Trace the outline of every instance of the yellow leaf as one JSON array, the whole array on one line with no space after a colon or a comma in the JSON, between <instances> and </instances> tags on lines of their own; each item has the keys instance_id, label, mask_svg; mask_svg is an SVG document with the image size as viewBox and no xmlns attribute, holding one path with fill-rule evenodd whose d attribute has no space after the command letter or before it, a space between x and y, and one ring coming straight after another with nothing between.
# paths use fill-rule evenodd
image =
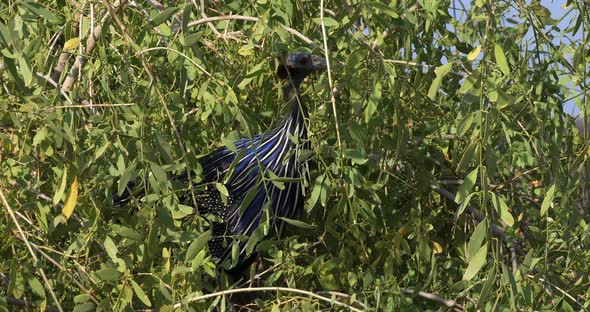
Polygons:
<instances>
[{"instance_id":1,"label":"yellow leaf","mask_svg":"<svg viewBox=\"0 0 590 312\"><path fill-rule=\"evenodd\" d=\"M432 241L433 245L433 250L434 254L439 254L443 252L442 246L438 243L434 241Z\"/></svg>"},{"instance_id":2,"label":"yellow leaf","mask_svg":"<svg viewBox=\"0 0 590 312\"><path fill-rule=\"evenodd\" d=\"M475 60L480 53L481 51L481 45L475 48L468 54L467 59L471 61Z\"/></svg>"},{"instance_id":3,"label":"yellow leaf","mask_svg":"<svg viewBox=\"0 0 590 312\"><path fill-rule=\"evenodd\" d=\"M523 218L523 213L520 213L518 216L518 221L520 222Z\"/></svg>"},{"instance_id":4,"label":"yellow leaf","mask_svg":"<svg viewBox=\"0 0 590 312\"><path fill-rule=\"evenodd\" d=\"M78 37L74 37L65 42L64 46L64 50L70 50L74 49L78 46L80 42L80 38Z\"/></svg>"},{"instance_id":5,"label":"yellow leaf","mask_svg":"<svg viewBox=\"0 0 590 312\"><path fill-rule=\"evenodd\" d=\"M62 209L61 216L62 214L62 223L65 223L69 218L73 212L74 209L77 202L78 192L78 184L77 177L75 177L73 182L70 187L70 191L67 198L66 202Z\"/></svg>"}]
</instances>

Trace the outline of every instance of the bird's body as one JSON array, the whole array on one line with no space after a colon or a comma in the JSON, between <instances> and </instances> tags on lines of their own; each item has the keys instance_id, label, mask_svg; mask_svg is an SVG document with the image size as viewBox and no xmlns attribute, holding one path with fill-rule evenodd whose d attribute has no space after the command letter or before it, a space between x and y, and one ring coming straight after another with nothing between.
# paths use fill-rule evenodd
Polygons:
<instances>
[{"instance_id":1,"label":"bird's body","mask_svg":"<svg viewBox=\"0 0 590 312\"><path fill-rule=\"evenodd\" d=\"M235 142L236 152L221 148L200 159L206 181L215 182L224 180L233 162L234 165L232 174L225 184L229 195L225 204L218 191L213 187L197 198L203 213L212 213L223 219L223 226L215 226L214 237L210 244L210 253L223 261L229 256L230 248L229 239L224 243L224 238L237 234L250 236L259 224L264 208L268 203L271 214L276 217L292 218L296 215L303 202L304 178L308 172L307 163L301 164L299 160L300 151L309 148L307 137L307 111L297 108L298 103L294 103L290 114L276 127L267 133L257 135L252 139L243 139ZM240 245L240 254L244 254L245 243ZM246 202L247 196L251 199Z\"/></svg>"},{"instance_id":2,"label":"bird's body","mask_svg":"<svg viewBox=\"0 0 590 312\"><path fill-rule=\"evenodd\" d=\"M236 152L225 148L221 148L203 157L199 160L203 168L205 183L224 181L229 195L225 203L216 187L210 187L198 197L200 213L211 213L220 217L223 222L213 225L213 238L209 244L211 254L222 262L231 255L232 241L239 245L240 262L246 255L246 243L231 238L237 235L251 236L258 227L266 206L270 215L269 225L273 228L281 229L282 224L276 217L291 218L297 215L303 204L305 181L309 172L307 163L298 161L302 150L310 148L307 133L308 113L299 91L299 86L307 74L323 67L323 60L309 54L296 54L289 56L284 67L279 67L279 77L287 81L285 92L290 109L280 123L267 133L259 134L250 139L242 139L235 142ZM298 72L298 66L308 66L307 72Z\"/></svg>"}]
</instances>

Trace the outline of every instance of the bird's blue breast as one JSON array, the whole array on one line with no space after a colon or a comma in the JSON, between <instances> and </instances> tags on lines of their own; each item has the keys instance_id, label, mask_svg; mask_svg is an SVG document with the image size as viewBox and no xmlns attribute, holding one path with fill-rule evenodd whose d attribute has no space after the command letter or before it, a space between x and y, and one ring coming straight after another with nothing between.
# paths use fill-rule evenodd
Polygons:
<instances>
[{"instance_id":1,"label":"bird's blue breast","mask_svg":"<svg viewBox=\"0 0 590 312\"><path fill-rule=\"evenodd\" d=\"M303 118L287 118L278 127L265 134L258 135L250 139L244 139L234 142L237 151L233 152L225 148L221 148L200 159L206 181L211 182L226 181L225 185L229 194L228 204L224 204L219 200L207 199L207 204L214 203L218 206L207 208L205 212L213 213L221 217L226 224L226 237L237 234L250 236L258 226L265 206L270 202L271 215L290 218L296 214L302 204L303 198L302 194L303 188L302 181L281 182L281 188L271 181L271 173L278 177L298 179L304 177L298 158L298 151L304 148L308 148L307 135ZM215 248L219 251L214 256L223 260L228 257L231 248ZM300 140L303 144L298 145L291 141L289 135L299 136ZM244 252L245 244L240 243L241 254ZM217 192L212 192L207 196L219 196ZM226 174L231 174L230 178L226 179ZM246 197L252 200L244 202Z\"/></svg>"}]
</instances>

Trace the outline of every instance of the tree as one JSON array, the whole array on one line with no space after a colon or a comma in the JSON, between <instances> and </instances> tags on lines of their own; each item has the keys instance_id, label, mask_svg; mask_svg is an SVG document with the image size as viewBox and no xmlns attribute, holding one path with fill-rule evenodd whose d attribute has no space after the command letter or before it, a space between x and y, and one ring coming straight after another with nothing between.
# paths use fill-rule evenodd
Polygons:
<instances>
[{"instance_id":1,"label":"tree","mask_svg":"<svg viewBox=\"0 0 590 312\"><path fill-rule=\"evenodd\" d=\"M574 118L565 113L564 105L574 103L588 116L588 7L583 1L567 1L564 16L555 16L538 1L407 2L237 0L232 2L177 2L164 6L155 1L13 2L0 4L1 93L0 130L0 191L3 244L0 249L0 306L21 305L70 310L189 309L226 308L246 291L259 298L238 303L245 308L271 310L359 309L366 310L483 309L579 310L588 308L589 206L582 201L588 193L588 137L575 130ZM249 281L233 284L206 251L208 217L197 214L178 197L190 190L171 181L170 175L190 172L195 183L200 179L197 157L232 141L270 129L282 116L281 87L273 72L289 51L306 50L329 58L330 72L309 80L305 91L310 108L312 150L306 154L313 169L303 216L291 223L281 237L251 237L251 247L261 258L250 268ZM128 207L112 207L112 192L121 192L130 180L144 181L145 195Z\"/></svg>"}]
</instances>

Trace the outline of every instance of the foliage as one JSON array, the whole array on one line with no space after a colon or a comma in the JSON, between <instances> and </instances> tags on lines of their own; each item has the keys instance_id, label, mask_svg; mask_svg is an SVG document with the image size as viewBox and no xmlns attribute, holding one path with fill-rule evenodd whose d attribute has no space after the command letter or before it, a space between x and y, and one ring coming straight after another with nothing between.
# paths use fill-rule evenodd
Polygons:
<instances>
[{"instance_id":1,"label":"foliage","mask_svg":"<svg viewBox=\"0 0 590 312\"><path fill-rule=\"evenodd\" d=\"M249 309L314 311L345 308L331 304L337 301L365 310L445 310L447 306L411 290L434 294L468 310L577 310L590 308L588 203L581 201L588 192L588 138L579 136L563 106L574 101L584 113L588 108L588 6L584 1L567 1L567 16L554 16L538 2L482 1L326 1L323 20L320 15L322 2L265 0L179 1L160 8L155 1L136 1L118 8L105 1L52 1L0 3L0 82L0 191L2 196L0 262L0 309L15 303L77 311L149 309L229 309L230 301ZM327 74L311 77L304 86L310 109L312 150L307 154L312 170L304 213L280 236L257 237L259 259L246 274L250 282L233 284L207 252L208 220L178 199L191 190L169 178L190 171L196 184L201 176L197 158L224 144L270 129L283 115L281 87L273 71L290 51L305 50L324 55L322 27L325 27L333 90ZM248 286L285 287L324 294L328 303L300 292L266 290L250 296L217 296L189 303L200 295ZM138 181L145 192L132 206L112 207L113 193L121 193L129 181ZM68 76L77 59L85 59L78 79L69 87ZM232 17L227 20L203 19L234 14L251 18ZM335 291L353 296L349 298L325 292Z\"/></svg>"}]
</instances>

